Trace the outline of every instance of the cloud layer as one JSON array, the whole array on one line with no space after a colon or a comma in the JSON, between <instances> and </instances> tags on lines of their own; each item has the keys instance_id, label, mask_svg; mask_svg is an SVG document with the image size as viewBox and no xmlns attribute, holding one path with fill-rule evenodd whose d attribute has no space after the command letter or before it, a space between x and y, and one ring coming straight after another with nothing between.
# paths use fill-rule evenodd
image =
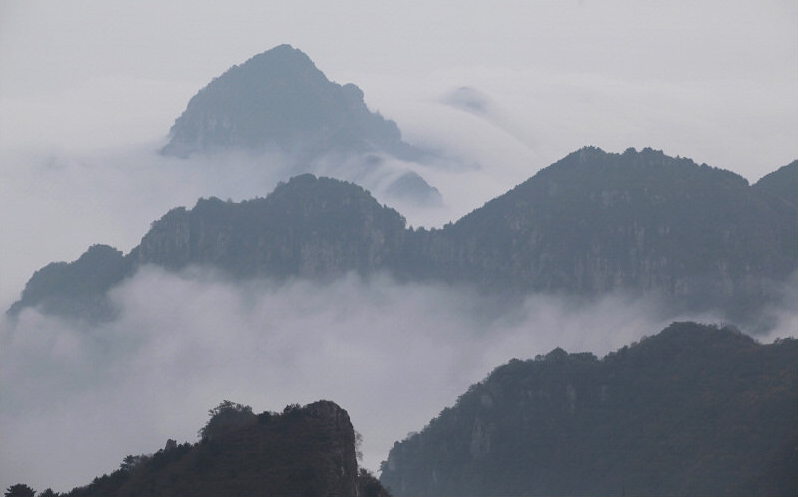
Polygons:
<instances>
[{"instance_id":1,"label":"cloud layer","mask_svg":"<svg viewBox=\"0 0 798 497\"><path fill-rule=\"evenodd\" d=\"M267 280L236 284L196 267L178 275L148 266L111 294L123 313L117 321L94 327L58 320L27 309L13 328L5 321L2 349L2 486L22 480L40 490L49 486L64 491L115 469L125 455L156 452L170 438L193 443L209 409L226 399L251 405L256 412L281 409L289 403L331 399L349 411L356 429L364 435L364 466L376 470L394 441L421 427L474 383L511 358L531 358L559 346L571 352L591 351L600 356L662 329L670 320L655 316L656 303L615 295L589 302L577 302L534 294L515 306L499 302L462 287L398 284L386 276L365 280L352 275L324 285L297 279L281 286ZM798 317L789 313L776 334L795 333ZM712 322L712 316L691 316Z\"/></svg>"}]
</instances>

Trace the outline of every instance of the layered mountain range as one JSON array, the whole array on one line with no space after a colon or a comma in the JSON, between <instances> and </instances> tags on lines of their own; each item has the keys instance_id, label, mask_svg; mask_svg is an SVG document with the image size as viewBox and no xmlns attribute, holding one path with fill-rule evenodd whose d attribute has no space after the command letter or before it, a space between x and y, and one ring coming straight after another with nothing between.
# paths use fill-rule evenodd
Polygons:
<instances>
[{"instance_id":1,"label":"layered mountain range","mask_svg":"<svg viewBox=\"0 0 798 497\"><path fill-rule=\"evenodd\" d=\"M387 275L395 282L470 289L502 311L536 293L584 303L610 295L646 299L660 319L695 318L733 322L752 335L772 329L784 308L794 316L798 282L798 160L778 169L752 185L737 174L647 148L612 154L591 146L577 150L470 213L438 229L412 228L398 211L377 200L409 202L412 207L440 206L444 199L417 171L430 154L403 141L398 125L368 108L360 87L332 82L299 50L284 44L229 69L198 92L175 122L161 153L172 161L189 161L192 167L223 167L238 159L250 167L275 169L274 178L289 178L264 197L238 202L201 197L192 208L175 207L155 222L128 254L108 245L93 245L74 262L53 262L35 272L8 313L11 327L30 310L74 321L79 333L120 316L119 288L147 266L235 281L268 280L278 285L295 278L324 283L353 273L364 279ZM382 481L398 495L711 495L794 495L798 460L798 342L791 338L763 346L731 325L711 326L684 322L600 359L589 353L569 354L560 349L528 361L512 360L475 385L421 431L396 444L382 467ZM126 458L119 470L73 490L69 495L386 495L385 489L368 472L358 472L354 432L346 412L330 401L258 415L227 403L215 411L198 444L169 443L156 454ZM477 115L487 115L490 99L476 90L461 87L444 102ZM45 332L57 334L60 320Z\"/></svg>"},{"instance_id":2,"label":"layered mountain range","mask_svg":"<svg viewBox=\"0 0 798 497\"><path fill-rule=\"evenodd\" d=\"M513 360L495 369L485 380L470 387L454 405L445 409L421 431L395 444L382 468L381 480L395 495L419 496L684 495L794 495L798 490L798 423L798 341L792 338L763 346L734 329L688 323L674 323L662 332L599 359L589 353L567 353L560 348L531 360Z\"/></svg>"},{"instance_id":3,"label":"layered mountain range","mask_svg":"<svg viewBox=\"0 0 798 497\"><path fill-rule=\"evenodd\" d=\"M26 307L39 307L43 312L99 319L114 317L105 293L147 263L177 271L190 265L213 267L237 278L331 278L353 271L365 276L384 271L403 281L436 281L477 286L482 291L514 298L536 291L588 297L620 292L657 297L668 312L712 312L755 331L770 326L762 311L781 303L798 267L798 209L797 205L798 161L785 166L752 185L736 174L647 149L614 154L590 147L574 152L503 195L440 229L408 228L404 218L355 184L306 174L281 184L268 196L238 203L211 198L199 200L193 209L175 208L154 223L136 248L126 255L108 246L93 246L74 263L56 262L36 271L9 312L14 316Z\"/></svg>"}]
</instances>

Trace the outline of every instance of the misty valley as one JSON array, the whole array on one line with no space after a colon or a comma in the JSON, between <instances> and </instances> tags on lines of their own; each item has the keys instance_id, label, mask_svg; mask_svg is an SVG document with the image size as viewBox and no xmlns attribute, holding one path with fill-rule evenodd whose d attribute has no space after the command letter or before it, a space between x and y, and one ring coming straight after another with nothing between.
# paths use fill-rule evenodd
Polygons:
<instances>
[{"instance_id":1,"label":"misty valley","mask_svg":"<svg viewBox=\"0 0 798 497\"><path fill-rule=\"evenodd\" d=\"M266 169L275 187L240 201L214 196L198 197L192 207L171 204L127 253L99 240L74 261L52 262L34 272L2 319L2 402L6 495L58 495L68 496L191 495L530 496L540 495L796 495L798 481L798 161L780 166L753 184L733 172L649 148L612 153L591 145L579 148L469 212L438 226L412 226L401 209L441 217L456 188L456 173L473 170L448 152L405 142L396 123L367 108L361 88L331 82L302 51L282 44L222 73L191 99L155 158L193 168L213 179L232 173L237 160L252 182ZM478 92L461 88L448 104L486 111Z\"/></svg>"}]
</instances>

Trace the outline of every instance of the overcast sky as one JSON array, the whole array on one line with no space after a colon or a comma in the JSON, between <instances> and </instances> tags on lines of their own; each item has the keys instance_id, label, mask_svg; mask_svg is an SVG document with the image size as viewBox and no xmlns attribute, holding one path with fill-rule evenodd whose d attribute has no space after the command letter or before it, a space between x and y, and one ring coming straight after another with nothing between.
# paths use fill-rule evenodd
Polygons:
<instances>
[{"instance_id":1,"label":"overcast sky","mask_svg":"<svg viewBox=\"0 0 798 497\"><path fill-rule=\"evenodd\" d=\"M120 4L96 1L5 1L0 6L0 81L3 147L30 145L72 149L123 145L161 138L195 92L226 69L278 44L288 43L306 52L332 81L356 83L364 89L368 104L394 119L411 135L417 119L403 120L407 97L434 98L436 92L463 86L477 87L492 96L525 133L555 159L583 145L593 144L612 151L650 146L738 172L751 180L797 157L798 105L798 6L794 1L694 1L650 2L607 0L557 1L412 1L388 3L364 0L333 3L301 0L293 2L140 2Z\"/></svg>"},{"instance_id":2,"label":"overcast sky","mask_svg":"<svg viewBox=\"0 0 798 497\"><path fill-rule=\"evenodd\" d=\"M136 2L1 0L0 5L0 303L5 311L34 271L52 261L76 259L92 243L108 243L128 253L157 218L176 205L192 206L199 196L241 199L267 195L278 178L242 167L198 174L196 164L154 155L192 95L225 70L281 43L302 49L332 81L360 85L370 108L396 121L408 142L444 150L462 166L460 170L424 170L425 178L441 189L450 207L433 215L403 211L412 224L436 224L453 220L582 146L594 145L612 153L647 146L741 174L751 182L798 157L798 1L492 1L323 2L319 1ZM364 432L372 468L395 438L420 427L458 394L512 354L532 356L559 345L603 353L661 326L639 306L618 318L612 299L573 314L564 304L532 299L515 318L476 324L464 311L473 296L427 287L415 289L421 298L399 292L390 280L366 290L350 281L335 289L351 307L369 296L360 313L341 315L324 291L300 287L267 294L262 301L246 303L239 288L210 286L154 272L131 281L117 296L129 312L106 332L141 340L114 365L87 365L82 335L37 314L28 315L19 347L24 358L4 367L4 380L4 398L2 484L6 483L12 450L27 450L27 459L16 459L13 469L40 486L54 466L52 486L87 482L86 476L113 469L118 455L156 450L168 436L191 437L208 409L223 399L248 363L224 370L223 363L259 339L251 323L284 305L276 329L286 337L332 320L344 354L315 356L287 341L297 363L259 366L263 377L288 378L305 360L340 369L342 377L368 394L359 396L332 380L314 385L313 370L263 396L264 378L249 377L230 392L231 400L275 410L290 402L309 402L327 394L344 405ZM388 383L406 371L407 363L391 362L395 342L374 340L361 321L372 317L388 335L405 324L415 319L420 345L407 356L422 365L439 358L434 385L411 375L394 389L382 398ZM191 345L152 340L152 327L198 333L200 344L213 349L218 328L227 327L241 339L205 370L189 369L179 358L192 352ZM106 427L108 436L73 458L68 446L85 439L92 426ZM164 302L182 295L172 315L136 298L162 288ZM150 395L155 377L164 378L163 393L150 397L145 415L129 406L129 399ZM197 303L214 296L220 299L211 323L196 321ZM456 350L433 333L452 334L464 329L478 338ZM392 432L371 423L373 397L387 406L376 417L395 416ZM482 111L470 113L452 105L453 96L480 98ZM52 372L78 378L70 391L46 379ZM22 471L43 451L49 452L48 466ZM314 314L290 304L305 298L320 305ZM58 403L29 413L42 398L53 396ZM487 329L504 338L489 344L478 337ZM139 379L124 376L125 368L147 369ZM591 340L579 334L589 324L599 331ZM113 431L120 417L135 429ZM440 306L438 321L429 322L429 308ZM351 356L377 358L351 367ZM55 328L67 329L58 340L47 333ZM106 404L106 416L85 409ZM62 430L81 426L70 439ZM783 327L796 326L794 312Z\"/></svg>"}]
</instances>

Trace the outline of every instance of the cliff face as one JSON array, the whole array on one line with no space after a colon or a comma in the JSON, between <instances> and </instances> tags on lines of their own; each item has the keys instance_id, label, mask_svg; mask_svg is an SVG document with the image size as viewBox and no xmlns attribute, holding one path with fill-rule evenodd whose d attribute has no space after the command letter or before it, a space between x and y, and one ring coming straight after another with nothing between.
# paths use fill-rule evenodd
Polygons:
<instances>
[{"instance_id":1,"label":"cliff face","mask_svg":"<svg viewBox=\"0 0 798 497\"><path fill-rule=\"evenodd\" d=\"M253 418L252 422L189 447L172 444L152 456L146 456L132 468L124 468L112 475L97 479L92 485L74 490L68 495L77 496L106 495L131 496L293 496L318 495L347 497L361 495L355 449L355 434L347 412L333 402L319 401L301 408L297 406L287 408L282 414L265 413Z\"/></svg>"},{"instance_id":2,"label":"cliff face","mask_svg":"<svg viewBox=\"0 0 798 497\"><path fill-rule=\"evenodd\" d=\"M771 197L734 174L648 149L638 152L631 149L622 154L608 154L596 148L585 148L540 171L537 175L458 221L426 247L432 269L498 288L513 287L527 291L564 291L595 295L614 290L654 292L691 309L723 308L740 310L736 318L778 296L771 284L796 270L798 243L798 219L795 209L774 208Z\"/></svg>"},{"instance_id":3,"label":"cliff face","mask_svg":"<svg viewBox=\"0 0 798 497\"><path fill-rule=\"evenodd\" d=\"M421 496L566 495L794 495L798 489L795 477L798 457L798 341L791 339L763 346L734 330L677 322L659 334L599 359L591 354L569 354L560 349L530 361L515 360L494 370L483 382L471 386L451 408L446 408L419 433L395 444L383 466L381 481L396 495Z\"/></svg>"},{"instance_id":4,"label":"cliff face","mask_svg":"<svg viewBox=\"0 0 798 497\"><path fill-rule=\"evenodd\" d=\"M395 211L381 205L362 188L335 180L304 175L297 177L280 186L266 198L238 203L225 203L218 199L200 200L192 210L175 209L156 222L133 254L136 264L154 263L175 269L191 264L206 264L221 268L235 275L282 277L294 276L320 278L356 271L364 274L390 266L392 258L396 257L405 227L405 220Z\"/></svg>"},{"instance_id":5,"label":"cliff face","mask_svg":"<svg viewBox=\"0 0 798 497\"><path fill-rule=\"evenodd\" d=\"M738 175L647 149L611 155L595 148L585 148L568 156L456 222L436 230L409 230L399 213L378 203L369 193L354 184L306 175L295 177L265 198L236 203L204 198L192 209L176 208L157 221L125 260L130 270L151 262L174 270L193 264L212 266L235 276L330 278L352 270L364 275L384 270L406 280L438 280L474 284L487 291L515 295L537 292L597 295L615 291L660 296L670 311L720 311L727 319L755 329L769 326L756 315L765 306L781 302L783 285L798 268L798 213L782 183L796 176L796 167L786 167L753 187ZM45 268L53 287L45 293L33 291L41 275L36 274L13 311L55 300L86 274Z\"/></svg>"}]
</instances>

